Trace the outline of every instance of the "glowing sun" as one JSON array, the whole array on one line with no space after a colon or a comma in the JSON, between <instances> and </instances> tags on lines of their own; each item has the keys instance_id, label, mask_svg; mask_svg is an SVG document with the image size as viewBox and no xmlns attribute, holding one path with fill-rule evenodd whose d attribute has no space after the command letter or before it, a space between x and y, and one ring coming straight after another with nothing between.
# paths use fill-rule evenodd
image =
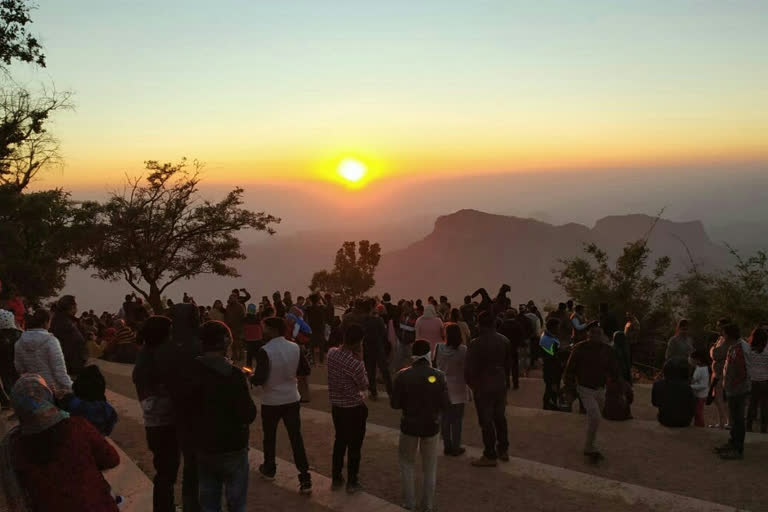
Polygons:
<instances>
[{"instance_id":1,"label":"glowing sun","mask_svg":"<svg viewBox=\"0 0 768 512\"><path fill-rule=\"evenodd\" d=\"M364 163L358 160L350 158L347 158L340 162L337 169L339 175L349 182L352 183L356 183L366 176L367 169Z\"/></svg>"}]
</instances>

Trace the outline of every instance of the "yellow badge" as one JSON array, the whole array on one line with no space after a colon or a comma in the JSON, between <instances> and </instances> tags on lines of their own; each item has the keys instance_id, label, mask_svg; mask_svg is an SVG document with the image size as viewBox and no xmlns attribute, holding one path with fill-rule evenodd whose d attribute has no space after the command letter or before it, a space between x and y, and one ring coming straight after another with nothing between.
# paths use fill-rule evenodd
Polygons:
<instances>
[{"instance_id":1,"label":"yellow badge","mask_svg":"<svg viewBox=\"0 0 768 512\"><path fill-rule=\"evenodd\" d=\"M431 383L435 383L437 379L436 378L435 376L429 376L427 380Z\"/></svg>"}]
</instances>

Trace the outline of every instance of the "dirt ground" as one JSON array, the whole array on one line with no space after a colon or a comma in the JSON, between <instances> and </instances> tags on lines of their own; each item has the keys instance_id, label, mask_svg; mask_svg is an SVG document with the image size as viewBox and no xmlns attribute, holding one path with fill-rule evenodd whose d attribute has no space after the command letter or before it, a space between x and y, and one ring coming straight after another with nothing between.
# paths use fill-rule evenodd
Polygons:
<instances>
[{"instance_id":1,"label":"dirt ground","mask_svg":"<svg viewBox=\"0 0 768 512\"><path fill-rule=\"evenodd\" d=\"M584 438L584 415L560 413L538 415L543 385L539 379L521 380L521 390L510 392L508 417L510 438L510 455L599 476L755 511L768 510L768 495L763 478L753 477L764 473L764 463L768 457L768 438L748 443L744 462L723 462L710 452L712 447L725 441L728 432L693 428L673 430L660 427L654 421L656 412L650 405L650 389L638 386L633 414L642 421L602 422L597 442L608 458L598 468L585 464L581 451ZM599 496L570 491L538 480L513 477L497 470L471 468L467 457L455 458L441 457L438 466L437 499L439 510L445 511L570 510L612 511L629 509L625 503ZM392 503L399 503L400 483L396 449L391 442L369 432L364 443L360 478L368 492ZM313 471L329 476L333 431L330 421L319 423L303 419L303 434ZM312 510L321 509L291 492L283 490L254 476L251 483L249 511L277 504L284 510ZM152 475L152 465L140 424L121 420L113 437L137 462L148 475ZM391 409L383 396L378 402L368 402L370 423L398 429L399 413ZM473 405L468 404L464 421L464 445L483 447ZM110 389L123 395L136 397L130 378L106 374ZM328 412L330 408L325 391L314 389L309 408ZM293 460L287 436L282 426L279 431L277 456L286 460ZM252 428L251 445L261 450L261 426L259 418ZM324 368L316 367L310 383L322 385L327 383ZM650 510L634 505L631 510Z\"/></svg>"}]
</instances>

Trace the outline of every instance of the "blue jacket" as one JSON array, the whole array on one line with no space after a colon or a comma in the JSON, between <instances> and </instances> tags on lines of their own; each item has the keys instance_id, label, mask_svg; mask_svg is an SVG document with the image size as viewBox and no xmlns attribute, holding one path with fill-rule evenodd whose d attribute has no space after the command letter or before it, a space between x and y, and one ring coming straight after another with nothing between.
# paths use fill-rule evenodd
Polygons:
<instances>
[{"instance_id":1,"label":"blue jacket","mask_svg":"<svg viewBox=\"0 0 768 512\"><path fill-rule=\"evenodd\" d=\"M73 395L71 395L64 409L68 411L72 416L81 416L88 420L102 435L106 436L110 435L118 419L117 413L111 405L105 401L85 401Z\"/></svg>"},{"instance_id":2,"label":"blue jacket","mask_svg":"<svg viewBox=\"0 0 768 512\"><path fill-rule=\"evenodd\" d=\"M545 331L541 336L539 344L546 357L555 357L560 347L560 343L558 339L547 331Z\"/></svg>"}]
</instances>

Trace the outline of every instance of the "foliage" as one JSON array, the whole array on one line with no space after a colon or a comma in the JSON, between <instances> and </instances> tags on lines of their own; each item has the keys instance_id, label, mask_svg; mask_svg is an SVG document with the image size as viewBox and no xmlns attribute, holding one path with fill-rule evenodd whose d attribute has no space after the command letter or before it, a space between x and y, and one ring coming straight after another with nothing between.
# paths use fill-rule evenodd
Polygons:
<instances>
[{"instance_id":1,"label":"foliage","mask_svg":"<svg viewBox=\"0 0 768 512\"><path fill-rule=\"evenodd\" d=\"M563 287L569 296L586 307L592 316L596 316L600 303L611 304L615 311L630 312L641 318L651 312L663 295L664 287L663 279L671 263L669 257L663 257L656 260L651 271L647 271L650 250L646 238L627 244L612 266L609 262L608 254L593 243L585 245L584 250L586 256L560 260L562 267L554 270L556 283Z\"/></svg>"},{"instance_id":2,"label":"foliage","mask_svg":"<svg viewBox=\"0 0 768 512\"><path fill-rule=\"evenodd\" d=\"M42 67L46 65L42 47L36 38L27 32L27 25L32 23L30 12L34 6L28 0L0 0L0 63L0 67L5 68L15 60L27 63L33 63Z\"/></svg>"},{"instance_id":3,"label":"foliage","mask_svg":"<svg viewBox=\"0 0 768 512\"><path fill-rule=\"evenodd\" d=\"M45 93L36 97L26 90L19 88L5 88L0 91L0 184L8 185L19 191L24 190L42 169L59 161L58 142L46 128L52 114L59 110L71 108L70 93Z\"/></svg>"},{"instance_id":4,"label":"foliage","mask_svg":"<svg viewBox=\"0 0 768 512\"><path fill-rule=\"evenodd\" d=\"M89 244L96 208L94 203L79 204L71 201L69 193L59 190L28 193L22 193L11 187L3 184L0 189L0 276L7 291L26 297L28 302L34 304L45 298L53 296L63 287L67 270L71 264L78 262L78 258Z\"/></svg>"},{"instance_id":5,"label":"foliage","mask_svg":"<svg viewBox=\"0 0 768 512\"><path fill-rule=\"evenodd\" d=\"M243 188L234 188L219 202L201 200L198 187L200 166L196 161L190 171L185 158L176 164L153 161L144 162L149 175L145 178L129 179L122 193L114 193L101 209L100 222L100 234L103 242L92 247L84 264L97 270L96 277L109 280L124 279L132 288L143 295L156 310L162 309L161 294L169 286L180 279L189 279L200 274L214 274L224 276L238 276L236 269L226 263L231 260L245 258L240 249L240 241L236 236L238 231L249 228L274 234L272 226L281 220L263 212L255 213L241 207Z\"/></svg>"},{"instance_id":6,"label":"foliage","mask_svg":"<svg viewBox=\"0 0 768 512\"><path fill-rule=\"evenodd\" d=\"M314 292L331 293L339 303L345 304L362 296L375 285L374 272L380 261L381 249L378 243L371 243L367 240L361 240L357 244L353 241L346 241L338 251L335 258L334 267L332 271L323 270L315 273L309 287Z\"/></svg>"},{"instance_id":7,"label":"foliage","mask_svg":"<svg viewBox=\"0 0 768 512\"><path fill-rule=\"evenodd\" d=\"M678 311L691 320L692 325L700 329L707 327L712 328L718 318L726 316L746 330L750 330L759 323L768 319L768 255L763 251L759 251L754 255L747 258L742 257L735 249L730 250L736 261L734 268L723 272L701 273L694 267L685 275L680 277L677 289Z\"/></svg>"}]
</instances>

